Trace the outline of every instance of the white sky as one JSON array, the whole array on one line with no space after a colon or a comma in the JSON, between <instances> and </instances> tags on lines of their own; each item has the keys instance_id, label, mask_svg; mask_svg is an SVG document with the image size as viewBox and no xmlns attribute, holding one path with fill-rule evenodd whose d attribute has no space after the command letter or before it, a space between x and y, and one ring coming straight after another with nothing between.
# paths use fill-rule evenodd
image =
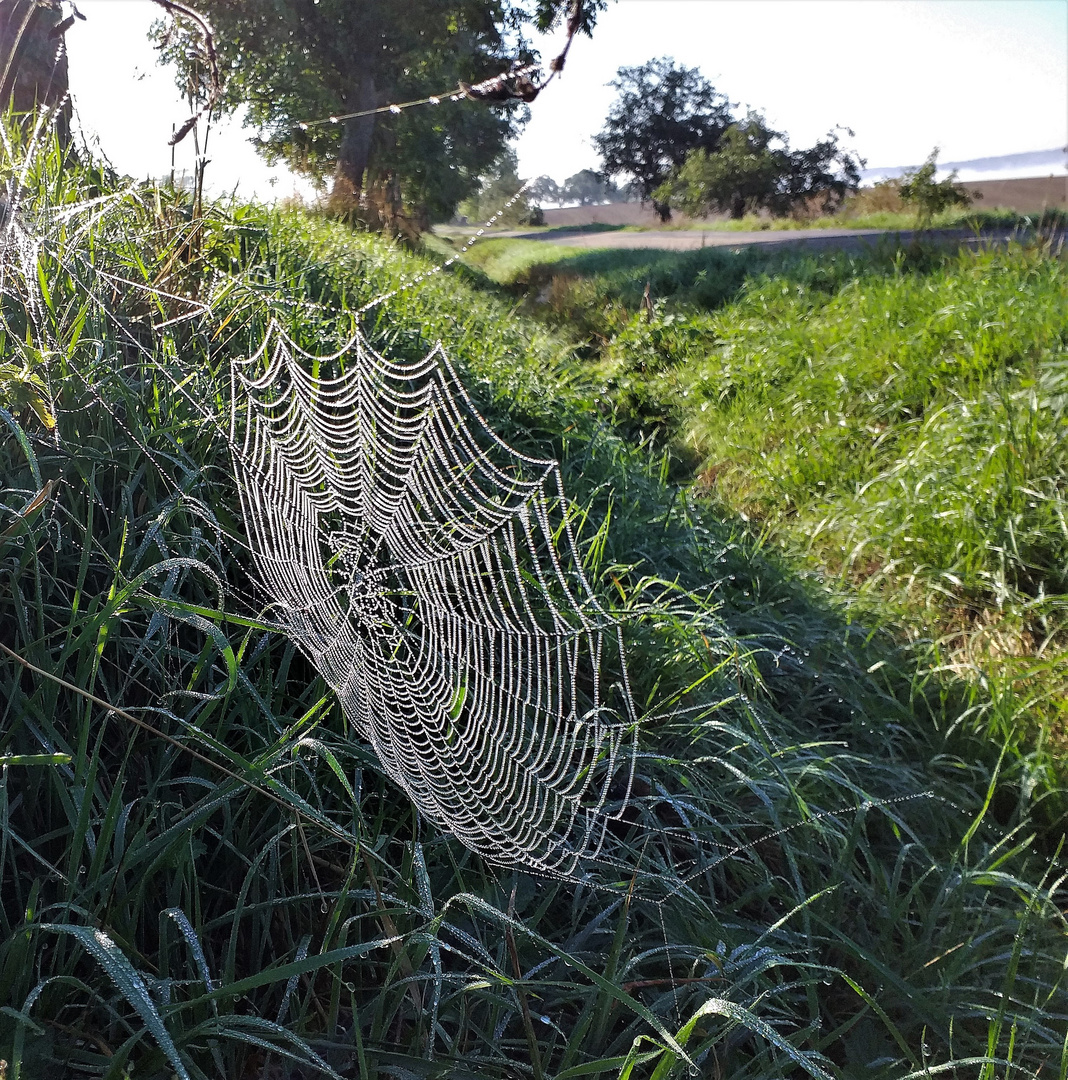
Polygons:
<instances>
[{"instance_id":1,"label":"white sky","mask_svg":"<svg viewBox=\"0 0 1068 1080\"><path fill-rule=\"evenodd\" d=\"M168 144L174 126L180 126L190 115L189 105L180 98L173 69L160 66L147 34L152 24L164 11L150 0L76 0L85 21L76 21L66 36L69 65L69 83L83 131L121 171L137 178L161 177L170 173L172 152ZM206 181L216 193L238 187L245 195L269 199L291 195L296 187L308 188L282 168L269 168L254 150L239 122L231 119L214 128L209 136ZM191 134L175 150L176 170L191 170L194 162L194 142Z\"/></svg>"},{"instance_id":2,"label":"white sky","mask_svg":"<svg viewBox=\"0 0 1068 1080\"><path fill-rule=\"evenodd\" d=\"M1068 0L616 0L601 16L592 39L576 39L565 72L531 106L532 119L517 144L522 176L549 174L558 180L598 162L589 137L600 129L615 92L607 85L619 67L666 55L700 70L733 101L763 109L772 125L789 133L793 146L808 145L838 123L855 129L855 148L873 167L920 163L936 144L943 162L1045 149L1068 144ZM98 135L101 148L121 171L138 176L162 176L170 170L169 133L189 115L169 72L159 67L145 33L160 9L148 0L78 0L87 22L77 22L67 35L71 86L84 130ZM268 168L256 155L239 123L232 121L211 133L209 186L267 198L292 193L295 180L282 170ZM192 138L178 148L178 167L190 167ZM555 42L545 43L543 56L553 56Z\"/></svg>"}]
</instances>

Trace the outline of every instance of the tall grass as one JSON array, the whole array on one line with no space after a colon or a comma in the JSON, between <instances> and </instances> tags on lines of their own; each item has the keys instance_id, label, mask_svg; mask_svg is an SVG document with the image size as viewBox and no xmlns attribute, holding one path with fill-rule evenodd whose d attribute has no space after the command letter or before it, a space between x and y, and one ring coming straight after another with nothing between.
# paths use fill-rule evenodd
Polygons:
<instances>
[{"instance_id":1,"label":"tall grass","mask_svg":"<svg viewBox=\"0 0 1068 1080\"><path fill-rule=\"evenodd\" d=\"M874 620L893 619L930 648L930 664L948 664L984 686L1000 737L1026 729L1063 747L1065 566L1064 349L1068 336L1065 265L1057 244L1033 241L958 253L918 244L903 250L885 244L863 254L663 253L570 252L545 265L528 262L513 270L512 287L526 291L525 307L585 340L584 353L599 364L601 408L626 428L671 438L678 465L698 476L700 488L774 539ZM644 282L655 306L639 310ZM489 256L504 270L507 249Z\"/></svg>"},{"instance_id":2,"label":"tall grass","mask_svg":"<svg viewBox=\"0 0 1068 1080\"><path fill-rule=\"evenodd\" d=\"M226 446L212 418L226 415L226 363L257 346L271 317L306 348L325 352L351 331L359 305L411 278L427 264L334 224L243 207L215 208L193 220L179 196L78 169L56 151L38 156L22 218L46 242L5 279L4 356L20 376L2 383L0 583L0 1051L11 1077L452 1076L777 1076L1065 1073L1063 896L1055 831L1035 827L1035 763L977 737L968 723L973 689L950 675L920 675L889 639L866 632L733 518L672 485L668 458L616 435L589 402L600 386L567 337L518 315L502 299L442 275L377 307L363 324L380 349L414 358L440 337L489 419L513 446L561 458L591 576L603 601L624 616L635 690L647 716L633 812L612 838L623 871L559 883L488 865L420 820L349 731L321 680L292 645L264 624L247 569ZM103 194L111 200L59 222L54 208Z\"/></svg>"},{"instance_id":3,"label":"tall grass","mask_svg":"<svg viewBox=\"0 0 1068 1080\"><path fill-rule=\"evenodd\" d=\"M703 486L863 602L872 599L920 637L935 639L947 662L965 671L1000 671L1017 679L1026 706L1015 722L1025 727L1041 715L1053 720L1068 696L1063 673L1068 556L1068 445L1065 441L1064 351L1068 338L1068 275L1064 262L1037 244L963 254L913 269L901 258L887 271L869 265L849 280L755 277L731 305L715 313L684 316L664 310L649 322L635 318L616 334L607 350L616 403L626 412L675 425L680 440L697 461Z\"/></svg>"}]
</instances>

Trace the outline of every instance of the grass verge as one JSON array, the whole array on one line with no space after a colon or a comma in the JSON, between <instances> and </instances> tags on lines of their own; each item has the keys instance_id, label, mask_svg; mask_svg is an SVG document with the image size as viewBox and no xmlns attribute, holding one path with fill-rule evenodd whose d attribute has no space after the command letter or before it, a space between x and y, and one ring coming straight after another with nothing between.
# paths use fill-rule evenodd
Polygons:
<instances>
[{"instance_id":1,"label":"grass verge","mask_svg":"<svg viewBox=\"0 0 1068 1080\"><path fill-rule=\"evenodd\" d=\"M292 645L263 626L248 578L226 446L203 414L226 416L226 363L255 349L273 317L304 347L323 352L349 334L361 303L410 279L427 264L331 223L237 207L191 221L179 197L64 166L57 153L39 155L17 215L31 240L5 261L4 352L18 376L3 383L0 665L0 1052L12 1077L62 1073L135 1078L274 1075L281 1062L298 1076L673 1076L920 1076L930 1071L1046 1073L1064 1068L1064 927L1056 825L1043 818L1041 762L976 733L976 687L948 672L921 671L888 637L870 632L757 538L742 519L677 487L669 458L612 430L599 378L566 335L515 314L512 304L443 275L396 296L363 319L366 333L391 356L417 358L440 338L493 426L519 450L561 458L591 579L604 603L624 616L635 691L646 716L634 816L612 840L639 880L542 881L486 864L415 817L344 723L320 679Z\"/></svg>"}]
</instances>

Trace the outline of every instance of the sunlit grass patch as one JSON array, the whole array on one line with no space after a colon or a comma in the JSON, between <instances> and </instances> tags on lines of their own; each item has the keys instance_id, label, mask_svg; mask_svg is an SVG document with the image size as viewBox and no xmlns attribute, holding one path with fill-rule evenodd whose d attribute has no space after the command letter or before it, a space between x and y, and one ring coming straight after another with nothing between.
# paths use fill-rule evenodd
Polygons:
<instances>
[{"instance_id":1,"label":"sunlit grass patch","mask_svg":"<svg viewBox=\"0 0 1068 1080\"><path fill-rule=\"evenodd\" d=\"M750 266L731 297L707 306L694 301L694 285L686 282L647 312L622 312L596 351L617 420L634 429L670 433L697 476L698 487L738 512L865 609L867 618L897 620L913 637L937 640L943 661L978 679L1004 676L1021 691L1019 714L1001 728L1030 727L1060 716L1068 689L1062 672L1068 568L1065 349L1068 338L1068 273L1063 260L1039 243L957 253L937 249L781 259ZM613 293L609 274L596 277L602 296Z\"/></svg>"},{"instance_id":2,"label":"sunlit grass patch","mask_svg":"<svg viewBox=\"0 0 1068 1080\"><path fill-rule=\"evenodd\" d=\"M736 219L724 218L688 223L686 227L731 231L787 231L803 229L866 229L910 231L919 228L916 211L867 208L861 197L853 208L848 201L843 212L810 216L780 217L752 214ZM1023 232L1063 230L1068 222L1068 213L1055 209L1029 214L1010 209L994 207L982 209L974 206L967 208L956 207L936 213L926 224L926 228L970 231L993 230L1019 230Z\"/></svg>"},{"instance_id":3,"label":"sunlit grass patch","mask_svg":"<svg viewBox=\"0 0 1068 1080\"><path fill-rule=\"evenodd\" d=\"M874 559L880 573L910 589L994 609L1015 598L1060 595L1068 589L1068 535L1064 530L1066 466L1063 378L1068 278L1064 264L1035 248L967 255L932 274L859 279L831 296L769 283L753 288L730 312L707 323L709 353L673 370L676 386L685 397L685 439L704 456L719 485L735 491L763 519L786 522L827 560L834 555L844 573L869 579Z\"/></svg>"}]
</instances>

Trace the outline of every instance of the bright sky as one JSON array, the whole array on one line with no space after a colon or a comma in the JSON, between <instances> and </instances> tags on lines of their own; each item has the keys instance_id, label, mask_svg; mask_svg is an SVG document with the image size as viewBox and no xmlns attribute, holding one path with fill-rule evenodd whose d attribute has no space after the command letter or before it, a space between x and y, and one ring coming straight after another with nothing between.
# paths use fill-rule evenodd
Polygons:
<instances>
[{"instance_id":1,"label":"bright sky","mask_svg":"<svg viewBox=\"0 0 1068 1080\"><path fill-rule=\"evenodd\" d=\"M150 0L76 0L86 21L76 21L66 36L69 64L69 83L82 129L120 171L138 178L162 177L170 173L172 152L168 144L174 126L180 126L190 115L189 105L180 98L173 69L161 67L147 35L151 25L164 11ZM238 120L227 120L209 134L206 182L217 193L238 187L246 196L266 199L291 195L296 187L308 188L282 168L269 168L257 154ZM175 169L191 171L195 157L192 134L175 149Z\"/></svg>"},{"instance_id":2,"label":"bright sky","mask_svg":"<svg viewBox=\"0 0 1068 1080\"><path fill-rule=\"evenodd\" d=\"M598 161L589 139L602 125L615 92L607 85L619 67L666 55L701 70L730 100L763 109L772 125L789 133L794 146L808 145L837 123L854 128L856 150L873 166L919 164L936 144L943 162L1053 148L1068 144L1068 0L615 0L601 16L592 39L576 39L565 71L531 107L532 118L517 146L523 176L548 174L559 180ZM119 169L137 176L162 176L171 170L170 132L188 116L171 74L158 66L145 32L161 10L148 0L78 0L87 21L76 23L67 36L71 85L84 129L99 136L100 146ZM293 192L294 178L261 162L237 121L212 132L207 177L215 192L235 187L265 199ZM189 167L192 157L191 137L178 151L178 168ZM545 43L543 56L553 56L555 42Z\"/></svg>"}]
</instances>

